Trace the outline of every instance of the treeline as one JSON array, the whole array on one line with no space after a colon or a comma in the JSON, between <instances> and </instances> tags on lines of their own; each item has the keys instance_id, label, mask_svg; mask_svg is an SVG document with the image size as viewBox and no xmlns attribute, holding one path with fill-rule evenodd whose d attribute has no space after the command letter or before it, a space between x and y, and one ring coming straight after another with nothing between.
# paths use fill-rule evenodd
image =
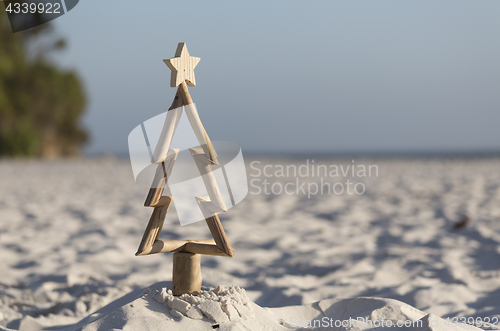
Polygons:
<instances>
[{"instance_id":1,"label":"treeline","mask_svg":"<svg viewBox=\"0 0 500 331\"><path fill-rule=\"evenodd\" d=\"M88 141L88 134L81 125L80 121L85 109L86 99L82 84L75 72L61 69L49 60L50 53L65 47L65 40L56 38L52 24L48 23L22 32L12 33L8 18L2 3L0 3L0 156L20 156L53 157L75 155L79 154L81 146Z\"/></svg>"}]
</instances>

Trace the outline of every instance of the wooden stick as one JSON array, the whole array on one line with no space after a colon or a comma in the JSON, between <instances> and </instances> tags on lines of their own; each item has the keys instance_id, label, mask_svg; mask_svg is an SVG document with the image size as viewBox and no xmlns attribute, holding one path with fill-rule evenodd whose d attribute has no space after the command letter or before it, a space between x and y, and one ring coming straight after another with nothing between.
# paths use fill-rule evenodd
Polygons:
<instances>
[{"instance_id":1,"label":"wooden stick","mask_svg":"<svg viewBox=\"0 0 500 331\"><path fill-rule=\"evenodd\" d=\"M178 149L170 149L168 155L164 162L158 164L152 184L145 201L144 206L149 207L153 207L157 205L163 193L164 189L169 177L173 167L175 161L178 155L179 151Z\"/></svg>"},{"instance_id":2,"label":"wooden stick","mask_svg":"<svg viewBox=\"0 0 500 331\"><path fill-rule=\"evenodd\" d=\"M179 122L182 115L182 111L183 104L181 94L179 88L175 96L171 106L168 110L166 115L165 122L151 158L151 163L160 163L166 158L169 151L172 140Z\"/></svg>"},{"instance_id":3,"label":"wooden stick","mask_svg":"<svg viewBox=\"0 0 500 331\"><path fill-rule=\"evenodd\" d=\"M216 244L221 251L226 255L230 257L234 257L235 255L234 250L229 242L229 241L223 228L219 218L217 214L206 219L206 222L213 237Z\"/></svg>"},{"instance_id":4,"label":"wooden stick","mask_svg":"<svg viewBox=\"0 0 500 331\"><path fill-rule=\"evenodd\" d=\"M227 256L232 257L227 254L220 249L215 243L214 239L209 239L205 240L172 240L168 241L156 240L153 245L147 249L136 255L146 255L159 253L172 252L187 252L191 253L200 254L220 256Z\"/></svg>"},{"instance_id":5,"label":"wooden stick","mask_svg":"<svg viewBox=\"0 0 500 331\"><path fill-rule=\"evenodd\" d=\"M215 176L210 167L210 161L208 157L204 154L202 148L188 148L193 158L201 176L208 194L210 198L211 202L217 209L215 212L224 212L228 210L225 204L221 193L216 180Z\"/></svg>"},{"instance_id":6,"label":"wooden stick","mask_svg":"<svg viewBox=\"0 0 500 331\"><path fill-rule=\"evenodd\" d=\"M224 252L219 248L219 247L214 244L211 245L199 243L187 243L183 249L183 251L192 253L208 255L221 256L229 256Z\"/></svg>"},{"instance_id":7,"label":"wooden stick","mask_svg":"<svg viewBox=\"0 0 500 331\"><path fill-rule=\"evenodd\" d=\"M175 252L173 256L172 290L174 296L179 296L183 294L190 294L201 291L202 280L200 259L200 255L183 252Z\"/></svg>"},{"instance_id":8,"label":"wooden stick","mask_svg":"<svg viewBox=\"0 0 500 331\"><path fill-rule=\"evenodd\" d=\"M217 154L205 129L200 119L195 107L192 99L189 92L186 82L182 82L179 86L178 90L182 97L185 110L187 116L199 142L205 153L210 160L213 165L218 165Z\"/></svg>"},{"instance_id":9,"label":"wooden stick","mask_svg":"<svg viewBox=\"0 0 500 331\"><path fill-rule=\"evenodd\" d=\"M145 201L144 206L148 207L157 204L163 192L165 185L167 181L167 176L173 165L173 163L177 157L178 149L175 156L174 154L171 164L167 166L164 159L158 166L152 184ZM168 155L171 139L173 136L174 132L171 132L170 142L168 144L165 148L161 147L163 143L162 138L166 135L164 131L166 127L164 127L160 136L160 138L154 152L155 155L160 153L159 150L167 149L167 153L162 153L166 155L168 160ZM174 97L174 99L168 111L171 111L178 108L183 106L182 95L181 97L180 87L179 87ZM155 156L153 156L152 161L155 162ZM161 155L161 158L164 158L164 155ZM176 125L173 129L175 132Z\"/></svg>"},{"instance_id":10,"label":"wooden stick","mask_svg":"<svg viewBox=\"0 0 500 331\"><path fill-rule=\"evenodd\" d=\"M137 252L136 255L144 255L143 253L151 248L157 240L162 229L166 214L170 206L172 201L172 197L164 197L165 199L158 201L165 203L162 205L154 208L153 212L151 216L147 227L145 231Z\"/></svg>"},{"instance_id":11,"label":"wooden stick","mask_svg":"<svg viewBox=\"0 0 500 331\"><path fill-rule=\"evenodd\" d=\"M215 245L215 241L212 239L208 239L206 240L172 240L166 241L156 240L151 250L148 254L152 254L159 253L179 251L184 251L185 245L189 243L195 243L204 244Z\"/></svg>"},{"instance_id":12,"label":"wooden stick","mask_svg":"<svg viewBox=\"0 0 500 331\"><path fill-rule=\"evenodd\" d=\"M159 201L163 193L166 182L167 177L166 176L166 172L164 169L164 162L158 165L154 178L143 206L148 207L155 206Z\"/></svg>"},{"instance_id":13,"label":"wooden stick","mask_svg":"<svg viewBox=\"0 0 500 331\"><path fill-rule=\"evenodd\" d=\"M231 257L235 257L234 250L230 244L222 225L218 216L211 208L213 208L213 205L208 196L202 197L196 197L199 206L205 218L207 224L216 244L227 256Z\"/></svg>"},{"instance_id":14,"label":"wooden stick","mask_svg":"<svg viewBox=\"0 0 500 331\"><path fill-rule=\"evenodd\" d=\"M168 204L170 205L172 198L171 196L161 196L157 203L153 205L150 206L153 207L160 207L165 205Z\"/></svg>"},{"instance_id":15,"label":"wooden stick","mask_svg":"<svg viewBox=\"0 0 500 331\"><path fill-rule=\"evenodd\" d=\"M172 110L181 107L183 104L182 92L180 90L180 86L177 90L172 103L169 109L170 110Z\"/></svg>"},{"instance_id":16,"label":"wooden stick","mask_svg":"<svg viewBox=\"0 0 500 331\"><path fill-rule=\"evenodd\" d=\"M191 96L190 95L186 82L184 80L179 86L177 92L180 93L182 99L183 105L187 105L192 104L194 103Z\"/></svg>"}]
</instances>

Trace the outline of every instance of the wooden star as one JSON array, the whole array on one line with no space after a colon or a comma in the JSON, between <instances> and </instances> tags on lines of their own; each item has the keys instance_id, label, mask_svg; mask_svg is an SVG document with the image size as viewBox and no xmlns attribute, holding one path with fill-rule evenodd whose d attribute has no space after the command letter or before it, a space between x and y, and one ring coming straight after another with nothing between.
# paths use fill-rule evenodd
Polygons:
<instances>
[{"instance_id":1,"label":"wooden star","mask_svg":"<svg viewBox=\"0 0 500 331\"><path fill-rule=\"evenodd\" d=\"M196 86L195 76L194 73L194 69L200 61L200 58L190 56L185 43L179 43L174 58L166 59L163 60L168 67L172 70L171 77L171 87L175 87L179 85L185 81L190 86Z\"/></svg>"}]
</instances>

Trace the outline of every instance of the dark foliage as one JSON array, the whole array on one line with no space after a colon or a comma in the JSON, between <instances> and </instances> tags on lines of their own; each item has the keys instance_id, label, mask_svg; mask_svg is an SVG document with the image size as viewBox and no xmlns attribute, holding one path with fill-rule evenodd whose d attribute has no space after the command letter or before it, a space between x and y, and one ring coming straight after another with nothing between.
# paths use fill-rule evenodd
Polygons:
<instances>
[{"instance_id":1,"label":"dark foliage","mask_svg":"<svg viewBox=\"0 0 500 331\"><path fill-rule=\"evenodd\" d=\"M47 23L35 28L13 34L4 8L0 8L0 155L7 156L30 156L49 157L73 155L78 154L81 146L88 140L88 135L81 125L80 121L85 109L86 100L83 88L78 77L75 72L61 69L51 62L48 57L51 52L65 47L64 40L56 38L51 25Z\"/></svg>"}]
</instances>

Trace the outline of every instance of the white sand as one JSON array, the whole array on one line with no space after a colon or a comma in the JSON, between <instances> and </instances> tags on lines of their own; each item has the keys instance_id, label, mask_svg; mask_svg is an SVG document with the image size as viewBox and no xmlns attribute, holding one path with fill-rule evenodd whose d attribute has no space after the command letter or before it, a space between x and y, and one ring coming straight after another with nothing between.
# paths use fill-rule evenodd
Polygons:
<instances>
[{"instance_id":1,"label":"white sand","mask_svg":"<svg viewBox=\"0 0 500 331\"><path fill-rule=\"evenodd\" d=\"M291 328L291 317L306 320L320 317L368 315L384 307L392 307L374 315L389 316L396 307L408 307L399 300L422 311L410 316L406 310L402 314L412 319L418 319L429 313L442 317L500 318L500 159L466 161L386 160L356 160L357 164L378 164L379 178L354 179L366 183L366 192L362 195L314 195L309 199L303 195L250 195L241 203L220 218L236 253L235 259L202 256L202 269L205 286L232 285L245 288L256 317L252 320L224 323L227 327L256 330L260 322L263 330ZM171 278L172 254L138 257L134 255L152 210L143 207L146 190L133 184L130 166L126 161L82 161L44 163L0 161L0 325L13 329L35 330L38 326L73 324L133 290ZM153 299L153 292L143 297L141 292L127 303L114 302L101 317L111 314L129 329L147 323L168 323L168 329L182 329L179 323L203 323L192 327L214 323L205 316L201 319L169 316L171 309ZM180 239L184 238L201 239L210 237L206 225L200 222L181 228L169 215L162 238ZM464 213L471 219L465 228L454 231L453 226ZM362 299L346 301L340 299L366 296L396 299ZM103 322L87 318L88 330ZM291 178L267 178L272 182L287 183ZM340 160L315 160L327 164L340 164ZM266 162L287 164L291 161L274 159ZM260 307L305 306L267 309ZM334 315L345 306L343 315ZM158 321L162 315L171 319Z\"/></svg>"},{"instance_id":2,"label":"white sand","mask_svg":"<svg viewBox=\"0 0 500 331\"><path fill-rule=\"evenodd\" d=\"M205 291L201 295L186 297L182 300L170 297L170 301L198 299L197 306L201 307L210 302L221 311L217 312L213 309L203 310L203 317L192 318L170 307L160 301L163 283L158 283L143 291L136 291L95 312L76 324L57 329L63 331L132 330L230 330L265 330L276 331L313 329L318 330L377 330L464 331L482 330L474 326L450 321L431 314L425 313L397 300L376 298L330 299L307 305L276 308L263 308L251 302L244 304L248 311L239 314L240 318L231 320L219 309L225 301L220 299L228 299L228 295L205 295L213 291ZM21 330L41 330L44 319L38 320L27 317L21 323ZM238 302L245 297L239 292L231 298ZM221 320L218 314L225 316L226 320ZM488 329L494 329L493 325L488 325ZM187 306L187 312L194 306ZM170 296L165 292L165 297Z\"/></svg>"}]
</instances>

